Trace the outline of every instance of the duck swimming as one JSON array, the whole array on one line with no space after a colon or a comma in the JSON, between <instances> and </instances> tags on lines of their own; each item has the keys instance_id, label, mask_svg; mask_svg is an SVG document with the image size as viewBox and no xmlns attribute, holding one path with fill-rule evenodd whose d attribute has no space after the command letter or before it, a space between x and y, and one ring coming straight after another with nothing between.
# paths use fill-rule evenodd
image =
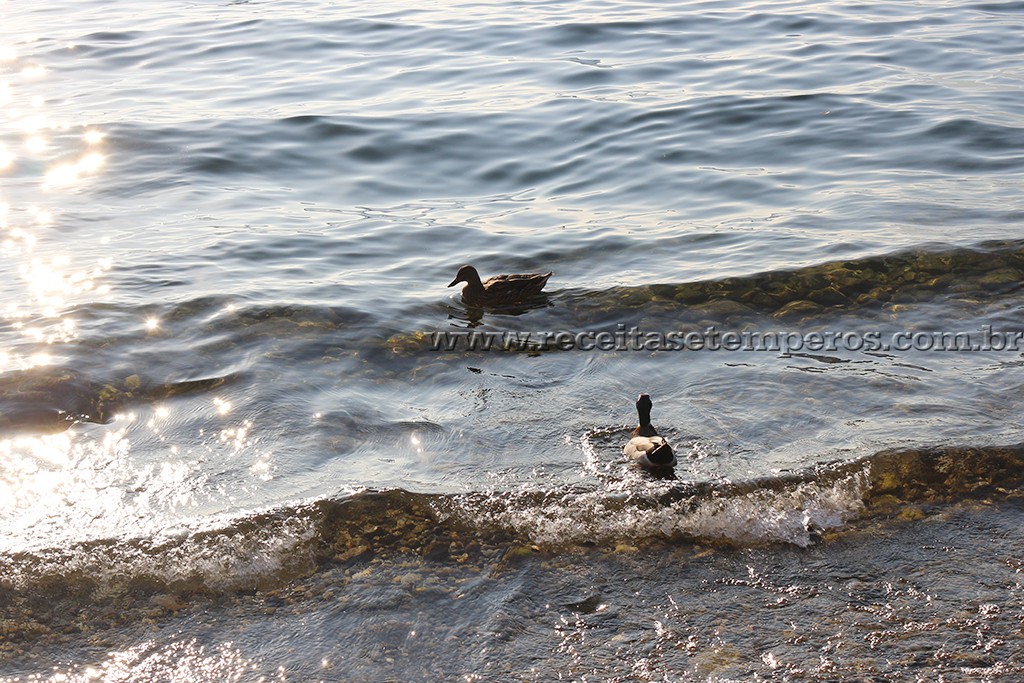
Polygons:
<instances>
[{"instance_id":1,"label":"duck swimming","mask_svg":"<svg viewBox=\"0 0 1024 683\"><path fill-rule=\"evenodd\" d=\"M623 452L630 460L644 467L651 468L670 468L675 466L677 461L674 453L671 447L663 437L659 436L651 423L650 415L652 404L650 396L646 394L640 394L636 402L639 423L632 433L632 438L624 447Z\"/></svg>"},{"instance_id":2,"label":"duck swimming","mask_svg":"<svg viewBox=\"0 0 1024 683\"><path fill-rule=\"evenodd\" d=\"M447 287L451 287L461 282L467 283L462 290L462 297L466 303L478 305L511 305L523 302L539 295L553 273L539 274L514 274L498 275L482 281L476 269L470 265L462 265L455 278Z\"/></svg>"}]
</instances>

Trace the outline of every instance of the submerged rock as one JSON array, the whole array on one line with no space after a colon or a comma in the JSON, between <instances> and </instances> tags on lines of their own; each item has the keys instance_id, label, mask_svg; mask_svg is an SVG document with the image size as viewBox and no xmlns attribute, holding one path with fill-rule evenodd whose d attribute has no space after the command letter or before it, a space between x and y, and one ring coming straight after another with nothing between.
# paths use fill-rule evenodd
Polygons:
<instances>
[{"instance_id":1,"label":"submerged rock","mask_svg":"<svg viewBox=\"0 0 1024 683\"><path fill-rule=\"evenodd\" d=\"M825 309L819 304L806 300L797 300L789 303L777 310L772 316L773 318L780 319L804 317L818 313Z\"/></svg>"}]
</instances>

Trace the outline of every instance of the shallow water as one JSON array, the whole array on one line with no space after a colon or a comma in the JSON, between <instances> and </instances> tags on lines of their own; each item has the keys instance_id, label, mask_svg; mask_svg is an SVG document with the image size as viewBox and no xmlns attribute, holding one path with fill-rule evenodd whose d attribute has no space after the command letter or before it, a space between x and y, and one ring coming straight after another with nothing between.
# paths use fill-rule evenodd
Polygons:
<instances>
[{"instance_id":1,"label":"shallow water","mask_svg":"<svg viewBox=\"0 0 1024 683\"><path fill-rule=\"evenodd\" d=\"M443 3L432 7L304 2L143 5L86 3L6 7L0 50L0 210L0 680L240 679L807 680L1014 679L1020 675L1020 420L1024 254L1024 108L1019 41L1024 15L1021 3L850 4L705 2L679 7L648 3ZM489 273L555 271L544 297L517 309L473 309L445 286L466 261ZM639 391L654 396L654 421L681 458L670 479L635 472L621 458Z\"/></svg>"}]
</instances>

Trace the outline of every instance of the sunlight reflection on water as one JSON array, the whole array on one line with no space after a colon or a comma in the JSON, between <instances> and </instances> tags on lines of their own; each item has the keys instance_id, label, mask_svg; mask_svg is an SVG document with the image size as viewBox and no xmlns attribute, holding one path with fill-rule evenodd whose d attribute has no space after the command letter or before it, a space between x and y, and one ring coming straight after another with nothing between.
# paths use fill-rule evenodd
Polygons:
<instances>
[{"instance_id":1,"label":"sunlight reflection on water","mask_svg":"<svg viewBox=\"0 0 1024 683\"><path fill-rule=\"evenodd\" d=\"M199 504L207 475L201 471L199 460L180 452L171 444L164 446L170 458L138 460L132 452L136 441L162 441L161 424L170 414L166 408L158 408L149 420L133 412L114 416L115 427L91 435L72 428L55 435L12 437L0 441L0 525L12 533L4 535L6 551L23 551L30 542L43 547L55 547L88 539L158 535L173 517Z\"/></svg>"},{"instance_id":2,"label":"sunlight reflection on water","mask_svg":"<svg viewBox=\"0 0 1024 683\"><path fill-rule=\"evenodd\" d=\"M233 681L246 680L246 675L251 673L254 663L242 654L238 647L229 641L207 646L194 639L171 642L145 641L126 650L109 652L105 660L91 666L74 666L64 670L54 667L54 672L45 677L32 677L34 681L53 683L68 683L111 682L137 679L141 671L159 680L188 682L211 681ZM282 670L279 676L260 676L259 681L286 680ZM18 677L0 677L0 683L13 683L22 679Z\"/></svg>"},{"instance_id":3,"label":"sunlight reflection on water","mask_svg":"<svg viewBox=\"0 0 1024 683\"><path fill-rule=\"evenodd\" d=\"M96 177L104 166L105 156L101 148L104 135L96 126L75 126L53 120L46 112L47 100L38 90L45 85L48 70L38 65L26 65L18 69L16 52L8 47L0 55L0 61L13 63L13 69L2 82L0 97L5 132L22 140L19 151L0 144L0 171L16 173L19 182L0 191L0 227L4 232L0 246L0 254L10 262L21 284L20 291L8 296L0 315L31 345L4 350L0 370L24 370L53 362L54 353L49 347L74 341L79 335L77 324L68 311L75 303L109 295L111 286L102 280L113 265L113 258L103 256L91 263L76 263L73 245L56 254L51 248L37 254L41 237L61 228L61 194L51 190L71 189L87 179ZM42 191L20 193L26 181L34 181ZM40 206L39 199L45 199L50 205Z\"/></svg>"}]
</instances>

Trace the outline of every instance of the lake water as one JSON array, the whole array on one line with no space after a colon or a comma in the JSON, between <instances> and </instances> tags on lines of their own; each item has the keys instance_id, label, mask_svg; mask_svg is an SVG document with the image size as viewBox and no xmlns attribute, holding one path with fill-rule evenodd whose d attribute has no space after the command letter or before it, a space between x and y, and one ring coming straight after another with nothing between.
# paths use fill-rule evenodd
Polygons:
<instances>
[{"instance_id":1,"label":"lake water","mask_svg":"<svg viewBox=\"0 0 1024 683\"><path fill-rule=\"evenodd\" d=\"M22 2L3 3L0 73L0 681L478 681L1019 680L1024 674L1024 315L1024 2L998 2L488 2ZM471 308L448 283L464 262L484 274L555 271L543 298L516 309ZM670 477L636 471L622 459L641 391L654 397L654 422L680 459Z\"/></svg>"}]
</instances>

